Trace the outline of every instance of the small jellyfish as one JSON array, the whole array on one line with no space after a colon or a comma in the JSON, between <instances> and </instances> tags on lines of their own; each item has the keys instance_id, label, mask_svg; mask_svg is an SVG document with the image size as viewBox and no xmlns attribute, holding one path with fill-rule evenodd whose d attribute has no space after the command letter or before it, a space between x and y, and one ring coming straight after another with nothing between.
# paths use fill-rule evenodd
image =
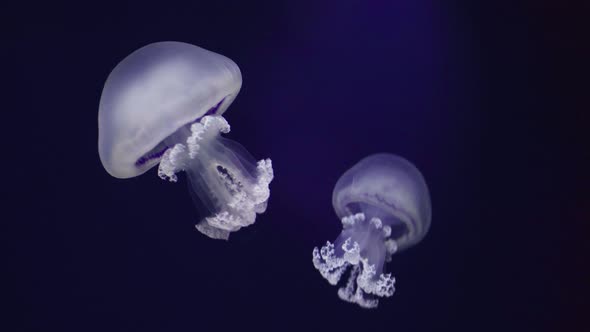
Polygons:
<instances>
[{"instance_id":1,"label":"small jellyfish","mask_svg":"<svg viewBox=\"0 0 590 332\"><path fill-rule=\"evenodd\" d=\"M193 45L180 42L167 41L150 44L135 51L121 61L109 75L101 95L98 118L99 134L98 150L102 164L108 173L117 178L128 178L140 175L159 163L158 177L173 182L177 181L177 173L182 171L186 173L194 202L200 207L203 217L196 225L197 230L212 238L228 240L230 233L255 222L256 214L264 212L270 195L269 185L273 178L271 159L256 161L249 152L238 143L219 135L230 131L230 126L222 116L241 88L242 78L238 66L226 57Z\"/></svg>"},{"instance_id":2,"label":"small jellyfish","mask_svg":"<svg viewBox=\"0 0 590 332\"><path fill-rule=\"evenodd\" d=\"M390 297L394 292L395 278L389 273L384 273L384 262L389 262L394 253L417 244L429 230L431 219L431 205L427 186L421 174L416 167L403 158L390 154L375 154L363 159L343 174L337 182L333 192L332 201L336 213L341 220L343 229L333 244L328 241L321 249L313 248L313 265L330 284L337 285L344 273L350 270L347 283L337 291L342 300L357 304L365 308L375 308L378 304L378 297Z\"/></svg>"}]
</instances>

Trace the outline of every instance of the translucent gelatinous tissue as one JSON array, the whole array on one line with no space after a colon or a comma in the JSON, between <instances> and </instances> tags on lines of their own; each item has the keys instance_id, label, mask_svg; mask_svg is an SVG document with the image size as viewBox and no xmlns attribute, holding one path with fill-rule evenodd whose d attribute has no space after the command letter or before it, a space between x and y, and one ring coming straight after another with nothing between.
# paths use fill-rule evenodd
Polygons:
<instances>
[{"instance_id":1,"label":"translucent gelatinous tissue","mask_svg":"<svg viewBox=\"0 0 590 332\"><path fill-rule=\"evenodd\" d=\"M264 212L270 194L269 185L273 178L273 171L270 159L261 160L255 163L249 154L239 155L239 150L233 149L226 139L220 137L220 133L228 133L230 126L222 116L205 116L199 122L193 123L190 127L190 134L183 143L177 143L165 152L161 159L158 171L158 175L164 180L177 181L176 172L185 171L190 182L192 191L207 213L207 217L196 225L197 229L211 238L222 239L228 239L229 233L254 223L256 218L256 214ZM238 144L232 141L232 145ZM171 145L176 141L172 140Z\"/></svg>"},{"instance_id":2,"label":"translucent gelatinous tissue","mask_svg":"<svg viewBox=\"0 0 590 332\"><path fill-rule=\"evenodd\" d=\"M196 226L198 230L212 238L228 239L230 233L254 223L257 214L265 211L270 192L269 185L273 178L271 159L257 161L238 143L222 137L220 133L229 133L230 127L222 115L240 91L242 80L240 70L234 62L226 57L189 44L178 42L158 42L143 47L129 55L116 66L107 79L101 96L98 119L99 127L99 153L102 164L109 174L118 178L128 178L140 175L159 163L158 176L176 183L178 172L186 172L191 193L203 216Z\"/></svg>"},{"instance_id":3,"label":"translucent gelatinous tissue","mask_svg":"<svg viewBox=\"0 0 590 332\"><path fill-rule=\"evenodd\" d=\"M330 284L337 285L345 274L348 278L337 293L342 300L358 304L365 308L377 308L379 297L388 297L394 294L395 277L384 271L384 263L390 261L393 254L416 244L425 236L429 229L431 220L431 205L427 186L421 174L413 165L403 158L390 154L375 154L363 159L342 175L338 181L333 192L333 206L344 228L333 244L329 241L322 247L313 249L313 265Z\"/></svg>"}]
</instances>

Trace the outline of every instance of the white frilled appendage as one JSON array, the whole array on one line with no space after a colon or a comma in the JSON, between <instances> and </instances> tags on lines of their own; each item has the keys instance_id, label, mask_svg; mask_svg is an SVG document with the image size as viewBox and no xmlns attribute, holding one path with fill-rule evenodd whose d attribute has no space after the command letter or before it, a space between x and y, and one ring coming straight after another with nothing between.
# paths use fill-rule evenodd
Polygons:
<instances>
[{"instance_id":1,"label":"white frilled appendage","mask_svg":"<svg viewBox=\"0 0 590 332\"><path fill-rule=\"evenodd\" d=\"M346 271L350 269L349 278L345 285L338 290L339 297L343 300L357 304L365 308L375 308L378 304L378 297L390 297L394 292L395 278L389 273L380 273L383 269L383 261L389 261L397 248L395 243L390 237L392 229L388 226L383 226L380 219L376 218L366 221L363 212L342 218L343 229L340 239L345 235L343 243L336 246L328 241L321 249L313 248L313 265L331 285L336 285ZM380 246L384 247L383 253L385 256L372 262L363 254L371 251L370 246ZM383 241L380 243L371 243L374 241Z\"/></svg>"},{"instance_id":2,"label":"white frilled appendage","mask_svg":"<svg viewBox=\"0 0 590 332\"><path fill-rule=\"evenodd\" d=\"M265 211L270 194L269 185L273 178L272 164L270 159L264 159L257 162L242 146L235 142L222 137L219 133L226 133L230 132L230 126L222 116L205 116L201 120L190 125L190 133L186 133L187 137L185 143L177 143L167 150L162 157L159 165L158 174L162 179L177 182L177 172L185 171L191 184L191 189L195 199L206 210L206 214L196 226L199 231L208 236L215 239L229 239L229 234L254 223L257 214Z\"/></svg>"}]
</instances>

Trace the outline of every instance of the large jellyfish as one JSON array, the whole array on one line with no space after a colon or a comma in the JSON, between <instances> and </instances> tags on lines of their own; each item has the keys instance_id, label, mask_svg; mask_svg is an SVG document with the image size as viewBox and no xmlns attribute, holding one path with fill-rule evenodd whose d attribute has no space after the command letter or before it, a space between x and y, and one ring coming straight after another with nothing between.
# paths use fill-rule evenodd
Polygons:
<instances>
[{"instance_id":1,"label":"large jellyfish","mask_svg":"<svg viewBox=\"0 0 590 332\"><path fill-rule=\"evenodd\" d=\"M180 42L167 41L150 44L135 51L121 61L109 75L101 95L98 118L99 134L98 148L101 161L107 172L118 178L137 177L159 163L158 174L162 179L177 182L177 172L186 172L194 202L200 206L203 217L196 225L197 230L212 238L228 240L230 233L255 222L256 214L265 211L270 192L269 185L273 178L273 171L270 159L256 161L249 152L238 143L219 135L231 131L228 122L221 116L232 102L241 88L242 78L238 66L226 57L193 45Z\"/></svg>"},{"instance_id":2,"label":"large jellyfish","mask_svg":"<svg viewBox=\"0 0 590 332\"><path fill-rule=\"evenodd\" d=\"M375 154L363 159L343 174L337 182L333 192L332 201L336 213L342 222L343 230L332 245L329 241L321 249L313 248L313 265L330 284L337 285L346 270L350 270L346 284L338 290L338 294L341 299L368 308L378 307L378 297L388 297L393 294L395 279L390 273L384 273L384 263L390 261L393 254L417 244L429 230L431 219L431 205L428 190L423 177L416 167L403 158L390 154Z\"/></svg>"}]
</instances>

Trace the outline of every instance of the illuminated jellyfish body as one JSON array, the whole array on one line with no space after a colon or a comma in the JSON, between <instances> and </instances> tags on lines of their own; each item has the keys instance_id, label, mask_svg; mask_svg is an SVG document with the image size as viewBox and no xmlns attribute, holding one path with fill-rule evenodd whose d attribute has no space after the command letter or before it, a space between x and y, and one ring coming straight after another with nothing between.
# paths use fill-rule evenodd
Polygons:
<instances>
[{"instance_id":1,"label":"illuminated jellyfish body","mask_svg":"<svg viewBox=\"0 0 590 332\"><path fill-rule=\"evenodd\" d=\"M334 188L332 202L336 213L342 222L343 230L332 245L329 241L321 249L313 248L313 265L332 286L338 284L342 276L349 270L348 281L339 289L338 294L341 299L370 309L378 306L378 297L388 297L393 295L395 279L390 273L384 273L384 263L389 262L394 253L417 244L429 230L431 218L431 205L428 190L424 179L418 169L405 159L391 154L375 154L363 159L342 175Z\"/></svg>"},{"instance_id":2,"label":"illuminated jellyfish body","mask_svg":"<svg viewBox=\"0 0 590 332\"><path fill-rule=\"evenodd\" d=\"M211 238L228 239L230 233L255 222L256 214L264 212L270 194L269 185L274 176L270 159L257 161L238 143L222 137L220 133L230 132L230 126L222 116L240 90L242 81L240 70L233 61L223 56L189 44L178 42L159 42L142 47L122 60L109 75L101 95L98 118L99 130L99 141L98 148L101 161L107 172L116 178L128 178L140 175L159 163L158 175L163 179L176 182L178 172L182 171L186 173L194 200L202 209L203 217L196 225L197 229Z\"/></svg>"}]
</instances>

